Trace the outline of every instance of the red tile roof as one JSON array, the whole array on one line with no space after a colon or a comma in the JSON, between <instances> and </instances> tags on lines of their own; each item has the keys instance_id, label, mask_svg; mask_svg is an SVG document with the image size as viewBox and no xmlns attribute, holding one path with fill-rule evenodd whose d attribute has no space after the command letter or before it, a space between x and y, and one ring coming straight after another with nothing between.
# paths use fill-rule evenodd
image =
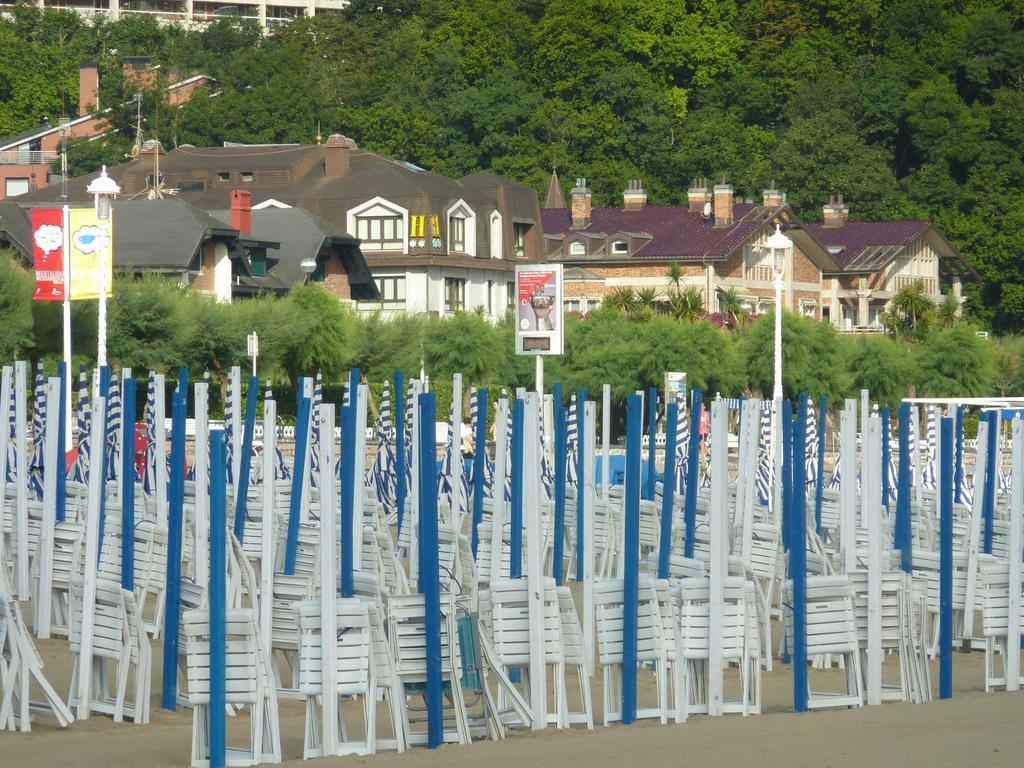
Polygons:
<instances>
[{"instance_id":1,"label":"red tile roof","mask_svg":"<svg viewBox=\"0 0 1024 768\"><path fill-rule=\"evenodd\" d=\"M571 211L567 209L545 209L541 211L544 233L564 237L572 232L609 236L619 233L643 233L651 238L630 256L637 258L694 260L707 259L715 260L723 259L746 241L751 234L764 224L764 220L754 216L744 222L743 218L758 207L748 203L739 203L734 206L734 224L724 227L714 227L714 218L706 219L699 213L691 212L683 205L659 205L631 211L616 207L592 208L590 225L574 231L571 226Z\"/></svg>"}]
</instances>

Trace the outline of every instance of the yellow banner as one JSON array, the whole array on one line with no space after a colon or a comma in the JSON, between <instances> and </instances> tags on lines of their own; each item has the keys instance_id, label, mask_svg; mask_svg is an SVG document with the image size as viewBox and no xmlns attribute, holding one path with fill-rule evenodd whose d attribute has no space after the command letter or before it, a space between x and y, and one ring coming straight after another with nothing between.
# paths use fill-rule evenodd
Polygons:
<instances>
[{"instance_id":1,"label":"yellow banner","mask_svg":"<svg viewBox=\"0 0 1024 768\"><path fill-rule=\"evenodd\" d=\"M73 300L99 298L101 276L109 298L112 294L112 267L113 223L111 210L111 218L105 221L99 221L93 208L71 208L70 213L70 221L68 265L70 274L69 298Z\"/></svg>"}]
</instances>

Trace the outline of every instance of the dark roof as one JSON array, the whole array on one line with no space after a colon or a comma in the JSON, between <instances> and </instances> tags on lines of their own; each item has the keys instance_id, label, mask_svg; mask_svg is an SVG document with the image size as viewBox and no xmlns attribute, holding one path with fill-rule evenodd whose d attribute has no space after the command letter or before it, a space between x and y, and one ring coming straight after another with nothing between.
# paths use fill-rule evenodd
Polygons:
<instances>
[{"instance_id":1,"label":"dark roof","mask_svg":"<svg viewBox=\"0 0 1024 768\"><path fill-rule=\"evenodd\" d=\"M114 202L114 252L115 266L134 270L175 271L189 269L204 240L214 237L237 239L238 231L223 222L179 199L171 198L120 200Z\"/></svg>"},{"instance_id":2,"label":"dark roof","mask_svg":"<svg viewBox=\"0 0 1024 768\"><path fill-rule=\"evenodd\" d=\"M566 205L557 172L553 170L550 178L547 192L543 206L544 209L565 209Z\"/></svg>"},{"instance_id":3,"label":"dark roof","mask_svg":"<svg viewBox=\"0 0 1024 768\"><path fill-rule=\"evenodd\" d=\"M346 267L353 300L373 300L377 298L376 286L356 239L329 222L300 208L270 208L252 210L252 230L241 237L263 245L271 242L275 247L268 255L270 267L266 278L250 278L253 285L276 290L303 282L305 276L300 267L301 261L308 257L315 258L325 250L332 250L337 253ZM231 211L223 209L210 212L211 216L230 225Z\"/></svg>"},{"instance_id":4,"label":"dark roof","mask_svg":"<svg viewBox=\"0 0 1024 768\"><path fill-rule=\"evenodd\" d=\"M842 268L846 272L876 271L887 264L915 239L933 226L928 220L900 220L896 221L849 221L839 227L829 227L819 223L807 223L806 227L816 239L828 248Z\"/></svg>"},{"instance_id":5,"label":"dark roof","mask_svg":"<svg viewBox=\"0 0 1024 768\"><path fill-rule=\"evenodd\" d=\"M0 241L15 248L27 259L32 259L32 231L29 211L23 208L14 202L0 202Z\"/></svg>"},{"instance_id":6,"label":"dark roof","mask_svg":"<svg viewBox=\"0 0 1024 768\"><path fill-rule=\"evenodd\" d=\"M734 205L734 224L715 228L713 218L709 219L683 205L651 205L639 210L627 210L617 207L601 207L592 209L590 224L586 228L572 229L571 212L567 209L543 209L541 212L545 233L567 236L573 232L589 236L608 237L616 234L643 233L651 239L635 250L631 257L641 259L720 260L725 258L744 242L765 223L761 209L751 204L738 203Z\"/></svg>"}]
</instances>

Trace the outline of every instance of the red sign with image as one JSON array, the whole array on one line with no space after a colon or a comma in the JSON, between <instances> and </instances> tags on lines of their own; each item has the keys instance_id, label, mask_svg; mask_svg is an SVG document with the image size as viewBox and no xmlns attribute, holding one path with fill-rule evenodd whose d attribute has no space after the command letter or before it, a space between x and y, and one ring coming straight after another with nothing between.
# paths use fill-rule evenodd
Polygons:
<instances>
[{"instance_id":1,"label":"red sign with image","mask_svg":"<svg viewBox=\"0 0 1024 768\"><path fill-rule=\"evenodd\" d=\"M63 211L59 208L45 209L35 208L32 212L32 227L34 262L36 281L34 299L40 301L63 301L65 297L65 289Z\"/></svg>"}]
</instances>

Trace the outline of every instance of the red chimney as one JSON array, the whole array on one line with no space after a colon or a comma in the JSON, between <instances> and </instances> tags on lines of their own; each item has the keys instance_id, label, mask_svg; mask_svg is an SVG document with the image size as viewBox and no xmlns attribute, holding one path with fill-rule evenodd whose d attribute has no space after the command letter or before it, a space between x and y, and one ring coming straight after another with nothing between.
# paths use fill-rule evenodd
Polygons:
<instances>
[{"instance_id":1,"label":"red chimney","mask_svg":"<svg viewBox=\"0 0 1024 768\"><path fill-rule=\"evenodd\" d=\"M250 233L252 226L252 221L251 192L247 190L233 190L231 193L231 226L243 234Z\"/></svg>"},{"instance_id":2,"label":"red chimney","mask_svg":"<svg viewBox=\"0 0 1024 768\"><path fill-rule=\"evenodd\" d=\"M99 110L99 80L97 64L93 62L83 62L80 67L79 117Z\"/></svg>"}]
</instances>

